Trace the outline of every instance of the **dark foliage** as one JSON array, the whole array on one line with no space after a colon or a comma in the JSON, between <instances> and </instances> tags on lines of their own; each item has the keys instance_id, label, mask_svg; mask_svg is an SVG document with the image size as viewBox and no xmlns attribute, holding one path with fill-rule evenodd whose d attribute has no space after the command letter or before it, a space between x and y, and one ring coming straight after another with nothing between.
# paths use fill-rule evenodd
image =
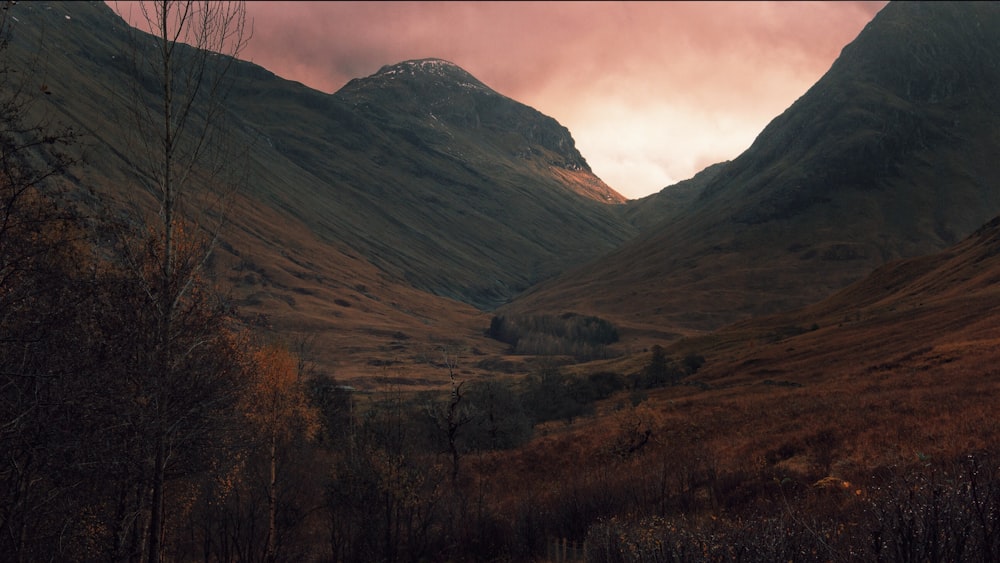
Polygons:
<instances>
[{"instance_id":1,"label":"dark foliage","mask_svg":"<svg viewBox=\"0 0 1000 563\"><path fill-rule=\"evenodd\" d=\"M307 383L307 392L311 403L319 412L322 431L319 437L319 442L333 448L347 440L347 432L351 425L351 418L353 414L353 400L350 389L338 383L333 377L322 373L313 375Z\"/></svg>"},{"instance_id":2,"label":"dark foliage","mask_svg":"<svg viewBox=\"0 0 1000 563\"><path fill-rule=\"evenodd\" d=\"M536 373L527 378L521 396L522 405L534 424L555 420L564 420L569 424L576 418L593 412L593 403L588 403L585 395L589 394L583 386L574 385L575 381L561 372L557 367L550 365L543 367Z\"/></svg>"},{"instance_id":3,"label":"dark foliage","mask_svg":"<svg viewBox=\"0 0 1000 563\"><path fill-rule=\"evenodd\" d=\"M806 489L777 484L783 507L779 512L761 512L746 518L689 519L681 515L630 520L611 517L593 525L587 533L588 562L659 561L899 561L993 561L1000 552L1000 481L995 456L976 454L950 465L884 469L867 488L841 481L826 480Z\"/></svg>"},{"instance_id":4,"label":"dark foliage","mask_svg":"<svg viewBox=\"0 0 1000 563\"><path fill-rule=\"evenodd\" d=\"M684 377L695 374L705 362L704 357L693 353L687 355L680 361L667 356L664 349L658 345L653 345L649 361L642 371L629 375L630 387L637 391L662 387L669 385L677 385Z\"/></svg>"},{"instance_id":5,"label":"dark foliage","mask_svg":"<svg viewBox=\"0 0 1000 563\"><path fill-rule=\"evenodd\" d=\"M470 423L462 437L463 448L467 451L497 450L514 448L523 444L531 437L531 422L521 403L520 399L510 385L494 380L472 381L467 387L466 400L470 406Z\"/></svg>"},{"instance_id":6,"label":"dark foliage","mask_svg":"<svg viewBox=\"0 0 1000 563\"><path fill-rule=\"evenodd\" d=\"M501 315L493 317L486 336L508 344L514 353L529 355L569 355L581 360L588 360L610 357L606 347L618 341L619 335L616 327L606 320L593 316L584 316L573 313L567 313L560 315L535 315L511 316Z\"/></svg>"}]
</instances>

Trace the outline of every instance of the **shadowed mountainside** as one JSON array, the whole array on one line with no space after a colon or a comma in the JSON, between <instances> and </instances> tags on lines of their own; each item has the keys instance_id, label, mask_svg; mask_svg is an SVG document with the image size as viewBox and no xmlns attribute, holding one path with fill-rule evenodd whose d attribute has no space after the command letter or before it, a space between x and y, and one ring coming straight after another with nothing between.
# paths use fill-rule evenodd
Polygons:
<instances>
[{"instance_id":1,"label":"shadowed mountainside","mask_svg":"<svg viewBox=\"0 0 1000 563\"><path fill-rule=\"evenodd\" d=\"M491 90L456 65L437 59L389 65L371 77L356 79L339 92L329 95L281 78L251 63L237 61L231 75L224 144L244 182L227 205L227 224L214 263L216 275L245 313L262 317L278 332L319 334L321 362L332 366L351 354L403 357L414 354L415 339L431 350L444 341L481 339L481 309L496 306L534 283L617 246L635 232L616 207L625 200L591 173L568 131L549 117ZM134 158L125 110L134 55L151 46L142 33L134 44L128 26L102 2L39 2L14 5L13 42L7 56L39 93L35 111L82 134L80 153L86 165L74 169L66 182L86 205L157 209L152 195L138 188L129 161ZM138 93L152 104L156 98L155 81L142 79ZM192 207L214 196L196 186Z\"/></svg>"},{"instance_id":2,"label":"shadowed mountainside","mask_svg":"<svg viewBox=\"0 0 1000 563\"><path fill-rule=\"evenodd\" d=\"M552 119L492 91L463 70L447 61L425 60L389 65L371 77L355 80L330 97L302 88L293 93L283 81L257 79L236 90L232 105L264 135L267 143L318 184L313 203L293 208L305 224L325 238L349 244L382 269L423 290L487 308L498 305L526 287L572 264L610 249L632 234L632 229L621 223L610 204L625 200L595 177L575 148L569 132ZM272 189L279 194L288 189L277 185Z\"/></svg>"},{"instance_id":3,"label":"shadowed mountainside","mask_svg":"<svg viewBox=\"0 0 1000 563\"><path fill-rule=\"evenodd\" d=\"M682 212L659 224L605 258L573 270L526 293L510 306L511 310L566 310L591 312L630 325L656 329L660 334L710 330L741 318L798 307L814 302L895 258L920 255L945 248L972 232L1000 211L1000 168L994 155L1000 151L1000 121L993 104L1000 91L1000 7L991 3L894 3L887 6L844 51L825 76L783 114L773 120L744 154L724 165Z\"/></svg>"},{"instance_id":4,"label":"shadowed mountainside","mask_svg":"<svg viewBox=\"0 0 1000 563\"><path fill-rule=\"evenodd\" d=\"M325 94L281 78L251 63L237 63L227 106L234 125L228 142L250 145L245 164L252 170L243 194L279 211L325 240L354 248L382 269L425 291L485 307L496 305L534 282L558 272L562 267L612 248L633 233L608 203L622 203L625 199L594 176L566 129L554 120L493 91L451 62L427 59L387 66L371 77L354 80L337 93ZM129 150L119 142L116 104L125 93L131 46L124 22L103 3L50 3L17 6L20 17L15 30L16 47L41 54L48 101L61 120L85 130L94 144L86 173L112 195L127 189L122 173Z\"/></svg>"}]
</instances>

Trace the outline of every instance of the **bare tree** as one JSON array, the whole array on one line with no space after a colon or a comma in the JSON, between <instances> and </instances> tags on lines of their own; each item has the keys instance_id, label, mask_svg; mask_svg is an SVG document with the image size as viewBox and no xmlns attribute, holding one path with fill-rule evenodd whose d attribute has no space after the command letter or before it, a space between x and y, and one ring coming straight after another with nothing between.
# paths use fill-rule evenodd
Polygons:
<instances>
[{"instance_id":1,"label":"bare tree","mask_svg":"<svg viewBox=\"0 0 1000 563\"><path fill-rule=\"evenodd\" d=\"M180 1L139 2L141 31L135 31L131 48L134 75L124 101L132 137L129 149L135 174L145 191L155 197L159 208L155 219L147 221L147 240L125 245L125 258L143 287L151 313L149 363L146 380L135 388L148 395L149 410L146 428L151 449L145 481L149 483L148 521L145 545L146 560L157 563L161 558L165 511L165 488L168 470L181 443L198 443L184 433L199 430L187 424L194 409L202 414L220 403L211 393L222 392L213 379L229 372L189 374L189 360L218 333L189 334L194 329L181 320L190 303L202 301L195 294L218 233L226 194L230 193L227 172L232 170L221 133L231 81L230 70L250 36L243 2ZM197 385L201 393L184 397L177 394L177 389Z\"/></svg>"},{"instance_id":2,"label":"bare tree","mask_svg":"<svg viewBox=\"0 0 1000 563\"><path fill-rule=\"evenodd\" d=\"M462 428L474 419L471 414L462 404L465 394L463 387L466 381L458 381L455 372L458 365L457 356L445 352L444 362L448 369L451 388L449 399L446 405L428 405L428 412L436 426L444 435L451 462L451 482L453 486L457 483L459 473L461 452L459 442L459 435Z\"/></svg>"}]
</instances>

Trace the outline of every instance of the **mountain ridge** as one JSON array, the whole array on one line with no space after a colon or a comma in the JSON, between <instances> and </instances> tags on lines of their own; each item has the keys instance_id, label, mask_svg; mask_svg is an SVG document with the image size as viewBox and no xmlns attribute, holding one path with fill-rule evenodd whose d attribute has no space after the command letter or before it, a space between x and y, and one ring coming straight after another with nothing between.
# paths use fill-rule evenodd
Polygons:
<instances>
[{"instance_id":1,"label":"mountain ridge","mask_svg":"<svg viewBox=\"0 0 1000 563\"><path fill-rule=\"evenodd\" d=\"M384 112L389 111L417 118L428 118L439 126L428 132L423 127L410 131L410 137L421 137L422 141L433 146L444 145L457 134L455 128L465 132L486 129L508 134L517 132L524 141L500 138L492 142L497 151L489 155L494 158L514 157L527 161L540 160L549 166L572 172L593 173L585 159L579 152L569 131L553 119L490 88L456 64L442 59L417 59L384 66L372 76L352 79L332 96L343 100L360 113L374 120L384 119ZM609 187L594 182L592 189L579 192L603 203L624 203L626 199Z\"/></svg>"},{"instance_id":2,"label":"mountain ridge","mask_svg":"<svg viewBox=\"0 0 1000 563\"><path fill-rule=\"evenodd\" d=\"M352 78L341 90L349 90L367 81L387 78L392 79L404 74L413 77L419 74L426 75L435 75L451 83L463 87L496 93L476 78L470 73L453 62L437 58L427 58L423 59L412 59L393 64L385 64L375 73L367 77Z\"/></svg>"}]
</instances>

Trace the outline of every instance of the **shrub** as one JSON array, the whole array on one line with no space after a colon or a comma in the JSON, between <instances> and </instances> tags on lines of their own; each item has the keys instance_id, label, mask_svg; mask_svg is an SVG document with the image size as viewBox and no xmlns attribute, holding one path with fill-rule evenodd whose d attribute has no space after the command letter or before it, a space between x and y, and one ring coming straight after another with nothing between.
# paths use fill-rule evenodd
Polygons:
<instances>
[{"instance_id":1,"label":"shrub","mask_svg":"<svg viewBox=\"0 0 1000 563\"><path fill-rule=\"evenodd\" d=\"M465 399L470 405L471 420L462 437L463 449L467 451L509 449L525 443L531 436L531 422L523 407L519 398L509 386L501 382L493 380L472 381L466 388Z\"/></svg>"},{"instance_id":2,"label":"shrub","mask_svg":"<svg viewBox=\"0 0 1000 563\"><path fill-rule=\"evenodd\" d=\"M530 376L526 379L526 385L521 397L521 401L527 413L535 424L553 420L563 419L570 423L574 418L593 412L593 405L581 399L579 395L574 392L574 380L565 376L554 366L543 366L537 373Z\"/></svg>"},{"instance_id":3,"label":"shrub","mask_svg":"<svg viewBox=\"0 0 1000 563\"><path fill-rule=\"evenodd\" d=\"M631 376L631 382L633 389L650 389L677 384L686 373L672 360L667 357L663 348L658 345L653 345L651 352L650 360L641 372Z\"/></svg>"}]
</instances>

